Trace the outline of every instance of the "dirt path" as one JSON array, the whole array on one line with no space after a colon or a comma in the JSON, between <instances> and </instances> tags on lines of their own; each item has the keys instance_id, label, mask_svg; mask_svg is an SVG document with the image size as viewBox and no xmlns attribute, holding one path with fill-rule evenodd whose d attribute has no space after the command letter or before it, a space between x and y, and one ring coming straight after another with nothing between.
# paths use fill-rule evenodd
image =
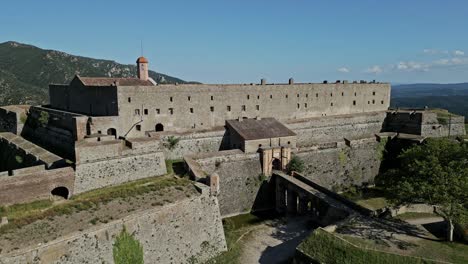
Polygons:
<instances>
[{"instance_id":1,"label":"dirt path","mask_svg":"<svg viewBox=\"0 0 468 264\"><path fill-rule=\"evenodd\" d=\"M253 263L288 263L288 260L294 255L295 249L304 238L313 230L313 226L304 218L289 218L285 219L268 221L255 228L249 235L248 239L245 240L242 252L240 258L240 263L250 264Z\"/></svg>"}]
</instances>

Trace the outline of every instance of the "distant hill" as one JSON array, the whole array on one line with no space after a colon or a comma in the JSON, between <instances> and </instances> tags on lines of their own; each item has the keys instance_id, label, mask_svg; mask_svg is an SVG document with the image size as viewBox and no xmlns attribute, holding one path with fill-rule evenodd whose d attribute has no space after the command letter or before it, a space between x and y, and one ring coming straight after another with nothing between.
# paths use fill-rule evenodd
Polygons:
<instances>
[{"instance_id":1,"label":"distant hill","mask_svg":"<svg viewBox=\"0 0 468 264\"><path fill-rule=\"evenodd\" d=\"M415 107L419 108L427 106L431 108L444 108L455 114L464 115L468 122L468 83L460 83L458 84L414 84L398 85L392 86L391 105L393 107Z\"/></svg>"},{"instance_id":2,"label":"distant hill","mask_svg":"<svg viewBox=\"0 0 468 264\"><path fill-rule=\"evenodd\" d=\"M82 76L99 77L131 77L136 75L136 66L120 64L114 61L96 59L71 55L63 52L52 50L46 50L30 45L9 41L11 42L0 43L0 105L21 104L44 104L48 102L48 84L53 83L60 84L67 83L77 74ZM148 74L155 80L159 80L166 83L186 83L183 80L163 74L152 71Z\"/></svg>"}]
</instances>

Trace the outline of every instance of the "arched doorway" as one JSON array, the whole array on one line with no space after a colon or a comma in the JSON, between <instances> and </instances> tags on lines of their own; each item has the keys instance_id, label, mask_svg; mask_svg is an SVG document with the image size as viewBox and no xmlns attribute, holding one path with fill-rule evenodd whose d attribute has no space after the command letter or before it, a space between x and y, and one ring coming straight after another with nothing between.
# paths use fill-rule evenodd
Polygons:
<instances>
[{"instance_id":1,"label":"arched doorway","mask_svg":"<svg viewBox=\"0 0 468 264\"><path fill-rule=\"evenodd\" d=\"M274 158L272 162L272 166L273 170L281 170L281 162L278 158Z\"/></svg>"},{"instance_id":2,"label":"arched doorway","mask_svg":"<svg viewBox=\"0 0 468 264\"><path fill-rule=\"evenodd\" d=\"M116 129L114 128L109 128L107 131L107 135L114 135L112 136L116 137Z\"/></svg>"},{"instance_id":3,"label":"arched doorway","mask_svg":"<svg viewBox=\"0 0 468 264\"><path fill-rule=\"evenodd\" d=\"M164 131L164 127L161 123L157 123L159 124L156 124L155 129L156 132L160 131Z\"/></svg>"},{"instance_id":4,"label":"arched doorway","mask_svg":"<svg viewBox=\"0 0 468 264\"><path fill-rule=\"evenodd\" d=\"M69 190L65 187L60 186L62 187L57 187L52 190L51 193L54 196L58 196L62 197L66 199L68 199L69 195Z\"/></svg>"}]
</instances>

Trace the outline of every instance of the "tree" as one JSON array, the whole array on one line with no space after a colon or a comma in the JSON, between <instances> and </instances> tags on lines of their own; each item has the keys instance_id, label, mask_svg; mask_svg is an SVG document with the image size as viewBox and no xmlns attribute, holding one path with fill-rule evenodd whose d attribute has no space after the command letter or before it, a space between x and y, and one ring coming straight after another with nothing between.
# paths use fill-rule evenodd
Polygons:
<instances>
[{"instance_id":1,"label":"tree","mask_svg":"<svg viewBox=\"0 0 468 264\"><path fill-rule=\"evenodd\" d=\"M289 174L294 171L295 171L300 173L304 171L304 162L297 156L293 156L288 164L286 169L287 169L288 174Z\"/></svg>"},{"instance_id":2,"label":"tree","mask_svg":"<svg viewBox=\"0 0 468 264\"><path fill-rule=\"evenodd\" d=\"M454 228L453 221L463 215L468 209L468 144L455 141L447 138L441 139L428 139L424 145L416 145L402 152L398 157L400 164L399 168L390 170L377 179L377 184L382 185L393 194L391 201L396 204L421 203L421 202L438 206L436 213L443 217L448 223L447 238L449 241L453 241L453 232Z\"/></svg>"},{"instance_id":3,"label":"tree","mask_svg":"<svg viewBox=\"0 0 468 264\"><path fill-rule=\"evenodd\" d=\"M127 232L125 226L124 227L120 234L117 236L116 241L113 247L113 256L115 264L144 264L143 253L143 249L139 241L133 238L133 236Z\"/></svg>"}]
</instances>

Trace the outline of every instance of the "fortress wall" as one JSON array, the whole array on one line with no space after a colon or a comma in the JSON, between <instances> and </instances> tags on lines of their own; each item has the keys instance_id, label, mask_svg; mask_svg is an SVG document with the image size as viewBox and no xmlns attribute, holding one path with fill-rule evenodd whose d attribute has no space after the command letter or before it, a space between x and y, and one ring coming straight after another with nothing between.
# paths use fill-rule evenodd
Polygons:
<instances>
[{"instance_id":1,"label":"fortress wall","mask_svg":"<svg viewBox=\"0 0 468 264\"><path fill-rule=\"evenodd\" d=\"M8 140L0 138L0 171L6 171L18 169L38 165L41 163L34 155L27 153L23 150L10 143Z\"/></svg>"},{"instance_id":2,"label":"fortress wall","mask_svg":"<svg viewBox=\"0 0 468 264\"><path fill-rule=\"evenodd\" d=\"M340 141L344 138L356 138L371 137L381 131L386 112L376 112L352 115L331 116L293 121L286 123L286 126L292 130L297 134L297 146L308 146L315 143Z\"/></svg>"},{"instance_id":3,"label":"fortress wall","mask_svg":"<svg viewBox=\"0 0 468 264\"><path fill-rule=\"evenodd\" d=\"M93 134L101 133L106 135L109 129L113 128L117 130L118 124L118 116L102 116L100 117L91 117L90 133ZM116 134L117 138L120 136L125 136L125 133L121 134Z\"/></svg>"},{"instance_id":4,"label":"fortress wall","mask_svg":"<svg viewBox=\"0 0 468 264\"><path fill-rule=\"evenodd\" d=\"M16 106L8 106L0 107L0 132L10 132L14 134L21 134L25 121L26 121L27 113L29 106Z\"/></svg>"},{"instance_id":5,"label":"fortress wall","mask_svg":"<svg viewBox=\"0 0 468 264\"><path fill-rule=\"evenodd\" d=\"M74 160L74 151L75 141L77 138L77 130L82 131L87 129L85 128L77 128L77 125L86 125L85 123L77 122L77 118L81 118L83 116L76 114L57 110L41 107L31 107L29 115L25 126L23 130L22 136L34 143L41 146L50 151L58 155Z\"/></svg>"},{"instance_id":6,"label":"fortress wall","mask_svg":"<svg viewBox=\"0 0 468 264\"><path fill-rule=\"evenodd\" d=\"M404 112L388 111L385 118L384 126L386 132L394 132L410 134L421 135L421 126L423 118L423 112L416 112L408 111Z\"/></svg>"},{"instance_id":7,"label":"fortress wall","mask_svg":"<svg viewBox=\"0 0 468 264\"><path fill-rule=\"evenodd\" d=\"M150 152L150 153L134 155L120 156L114 158L102 159L86 162L81 162L76 164L75 185L75 193L79 193L94 189L120 184L126 182L149 177L163 175L167 173L164 154L163 152ZM109 145L109 148L114 148L114 145Z\"/></svg>"},{"instance_id":8,"label":"fortress wall","mask_svg":"<svg viewBox=\"0 0 468 264\"><path fill-rule=\"evenodd\" d=\"M196 129L209 129L216 126L224 126L225 120L243 117L274 117L281 121L295 119L326 116L381 111L387 110L390 98L390 84L343 84L318 84L234 85L213 85L199 84L163 85L143 87L125 86L119 86L117 92L120 117L118 134L128 131L135 123L141 125L141 131L133 129L128 136L144 135L145 131L154 131L156 124L161 123L166 131L178 131ZM194 113L189 112L191 107Z\"/></svg>"},{"instance_id":9,"label":"fortress wall","mask_svg":"<svg viewBox=\"0 0 468 264\"><path fill-rule=\"evenodd\" d=\"M455 116L448 118L438 119L437 114L435 113L424 113L421 128L421 133L423 136L432 137L457 136L462 136L466 134L465 127L465 123L464 125L465 120L464 116Z\"/></svg>"},{"instance_id":10,"label":"fortress wall","mask_svg":"<svg viewBox=\"0 0 468 264\"><path fill-rule=\"evenodd\" d=\"M384 143L376 142L375 137L370 139L354 140L350 142L351 147L339 142L334 146L320 146L305 148L300 148L295 154L303 160L305 165L305 170L302 174L313 181L329 189L339 189L353 185L360 185L365 182L372 183L380 168L382 151L384 147Z\"/></svg>"},{"instance_id":11,"label":"fortress wall","mask_svg":"<svg viewBox=\"0 0 468 264\"><path fill-rule=\"evenodd\" d=\"M81 141L76 144L75 151L76 163L78 164L109 159L117 158L122 155L123 143L121 140L111 140L113 141L89 142Z\"/></svg>"},{"instance_id":12,"label":"fortress wall","mask_svg":"<svg viewBox=\"0 0 468 264\"><path fill-rule=\"evenodd\" d=\"M161 136L161 146L163 147L164 153L167 159L180 159L187 155L192 155L200 153L216 152L223 149L227 147L226 145L225 130L216 131L200 132L191 134L183 135L175 135L173 136L180 139L178 143L171 149L169 145L168 139L169 135Z\"/></svg>"},{"instance_id":13,"label":"fortress wall","mask_svg":"<svg viewBox=\"0 0 468 264\"><path fill-rule=\"evenodd\" d=\"M266 181L262 181L261 177L262 171L259 153L245 154L241 152L236 153L233 151L223 151L216 153L210 153L211 157L193 158L208 176L216 172L219 176L220 191L218 197L221 215L225 217L258 210L271 209L273 205L273 201L274 191L272 186Z\"/></svg>"},{"instance_id":14,"label":"fortress wall","mask_svg":"<svg viewBox=\"0 0 468 264\"><path fill-rule=\"evenodd\" d=\"M49 170L45 170L44 165L18 170L14 170L12 176L0 176L0 205L6 205L20 203L24 203L42 199L46 199L50 197L53 189L57 187L65 187L68 189L70 196L73 192L74 178L74 172L71 167Z\"/></svg>"},{"instance_id":15,"label":"fortress wall","mask_svg":"<svg viewBox=\"0 0 468 264\"><path fill-rule=\"evenodd\" d=\"M135 213L127 217L113 221L107 224L101 224L83 231L74 233L35 247L23 249L8 255L0 256L0 264L35 263L79 264L84 263L114 263L112 250L116 239L123 227L139 241L143 247L145 263L201 263L227 249L217 199L208 195L207 187L200 187L203 193L198 197L186 199L157 208Z\"/></svg>"}]
</instances>

